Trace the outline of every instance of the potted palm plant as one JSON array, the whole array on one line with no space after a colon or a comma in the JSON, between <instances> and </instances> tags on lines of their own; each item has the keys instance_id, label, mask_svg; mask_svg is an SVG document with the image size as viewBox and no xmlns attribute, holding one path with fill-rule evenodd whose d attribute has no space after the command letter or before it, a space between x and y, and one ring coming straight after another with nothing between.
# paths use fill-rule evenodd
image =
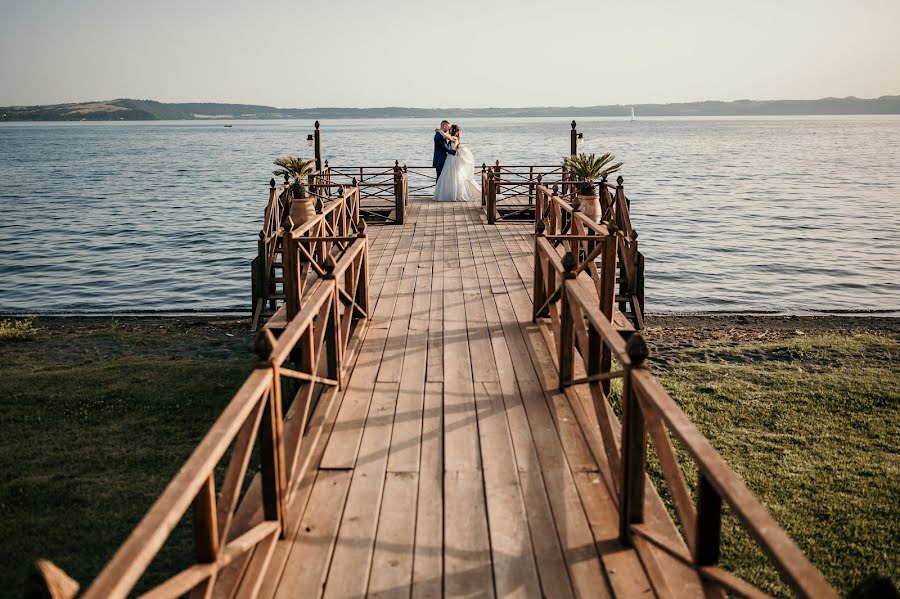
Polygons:
<instances>
[{"instance_id":1,"label":"potted palm plant","mask_svg":"<svg viewBox=\"0 0 900 599\"><path fill-rule=\"evenodd\" d=\"M314 198L309 195L306 186L306 177L314 171L315 160L305 160L296 156L286 156L275 159L274 164L280 168L273 171L273 175L285 177L285 180L291 179L288 189L289 196L289 215L295 226L312 218L316 215L314 203Z\"/></svg>"},{"instance_id":2,"label":"potted palm plant","mask_svg":"<svg viewBox=\"0 0 900 599\"><path fill-rule=\"evenodd\" d=\"M594 185L595 180L606 178L610 174L619 170L623 164L622 162L613 163L616 157L609 153L605 153L599 156L584 153L565 158L565 164L572 179L579 182L577 189L577 196L582 212L595 222L599 222L602 216L598 193Z\"/></svg>"}]
</instances>

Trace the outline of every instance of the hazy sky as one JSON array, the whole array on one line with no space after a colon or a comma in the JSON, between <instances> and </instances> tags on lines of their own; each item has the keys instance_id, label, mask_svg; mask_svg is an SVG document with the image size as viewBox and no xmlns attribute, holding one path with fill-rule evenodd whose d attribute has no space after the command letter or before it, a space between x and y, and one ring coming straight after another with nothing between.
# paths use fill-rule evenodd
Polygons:
<instances>
[{"instance_id":1,"label":"hazy sky","mask_svg":"<svg viewBox=\"0 0 900 599\"><path fill-rule=\"evenodd\" d=\"M198 0L0 0L0 104L33 104L129 97L176 101L240 102L288 107L351 106L486 107L671 102L711 99L808 99L829 96L873 97L900 93L900 0L757 0L753 2L724 0L451 0L264 1Z\"/></svg>"}]
</instances>

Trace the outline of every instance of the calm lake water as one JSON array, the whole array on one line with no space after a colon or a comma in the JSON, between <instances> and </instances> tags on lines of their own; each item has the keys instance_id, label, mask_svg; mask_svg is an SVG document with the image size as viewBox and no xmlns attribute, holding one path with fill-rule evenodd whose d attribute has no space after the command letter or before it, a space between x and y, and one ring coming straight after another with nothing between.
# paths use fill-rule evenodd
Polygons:
<instances>
[{"instance_id":1,"label":"calm lake water","mask_svg":"<svg viewBox=\"0 0 900 599\"><path fill-rule=\"evenodd\" d=\"M613 151L625 164L623 172L646 262L648 311L899 311L900 302L900 117L857 117L701 118L576 119L585 136L584 151ZM221 122L82 123L0 124L0 312L63 312L249 310L249 262L255 252L273 158L288 153L311 154L304 141L313 124L305 121L233 121L230 129ZM433 121L418 119L323 121L324 153L332 165L387 164L430 165ZM472 119L462 122L464 136L478 163L497 159L506 164L557 163L568 150L569 119Z\"/></svg>"}]
</instances>

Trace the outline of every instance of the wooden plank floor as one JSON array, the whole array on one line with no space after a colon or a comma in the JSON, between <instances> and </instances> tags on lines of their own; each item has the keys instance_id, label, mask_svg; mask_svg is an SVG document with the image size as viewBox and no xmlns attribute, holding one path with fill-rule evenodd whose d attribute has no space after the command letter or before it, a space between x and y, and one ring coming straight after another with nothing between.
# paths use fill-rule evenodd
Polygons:
<instances>
[{"instance_id":1,"label":"wooden plank floor","mask_svg":"<svg viewBox=\"0 0 900 599\"><path fill-rule=\"evenodd\" d=\"M405 226L370 227L370 290L374 316L340 405L298 502L296 536L279 541L260 590L263 597L613 597L652 596L653 589L636 554L616 543L617 516L600 471L565 394L555 391L552 361L537 326L531 323L532 243L528 225L487 226L478 205L413 200Z\"/></svg>"}]
</instances>

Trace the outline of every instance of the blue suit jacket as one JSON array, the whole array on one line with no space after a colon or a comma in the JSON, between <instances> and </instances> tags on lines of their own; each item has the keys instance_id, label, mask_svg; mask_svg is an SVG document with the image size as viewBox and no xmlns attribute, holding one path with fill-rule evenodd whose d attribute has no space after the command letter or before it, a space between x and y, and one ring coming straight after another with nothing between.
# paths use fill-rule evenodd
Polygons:
<instances>
[{"instance_id":1,"label":"blue suit jacket","mask_svg":"<svg viewBox=\"0 0 900 599\"><path fill-rule=\"evenodd\" d=\"M445 163L447 154L456 154L456 150L449 146L449 142L446 141L439 132L436 132L434 136L434 146L433 167L438 168L443 167L444 163Z\"/></svg>"}]
</instances>

